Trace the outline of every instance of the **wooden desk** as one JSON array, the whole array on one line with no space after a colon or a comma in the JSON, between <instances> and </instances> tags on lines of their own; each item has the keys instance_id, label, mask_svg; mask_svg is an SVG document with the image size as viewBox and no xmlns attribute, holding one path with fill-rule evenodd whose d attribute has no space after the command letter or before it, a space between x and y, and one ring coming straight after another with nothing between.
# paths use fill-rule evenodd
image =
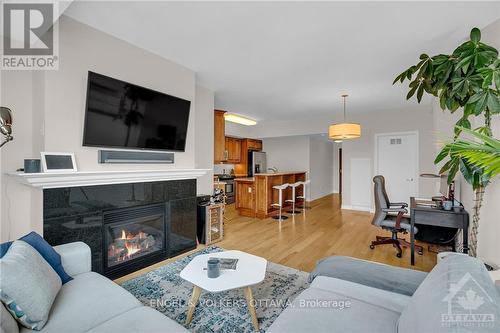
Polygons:
<instances>
[{"instance_id":1,"label":"wooden desk","mask_svg":"<svg viewBox=\"0 0 500 333\"><path fill-rule=\"evenodd\" d=\"M411 227L410 232L411 254L411 265L414 265L414 244L415 242L413 228L415 224L427 225L463 229L463 253L468 253L468 239L469 217L468 212L464 209L458 212L453 210L447 211L443 209L417 205L416 199L413 197L410 198L410 213Z\"/></svg>"}]
</instances>

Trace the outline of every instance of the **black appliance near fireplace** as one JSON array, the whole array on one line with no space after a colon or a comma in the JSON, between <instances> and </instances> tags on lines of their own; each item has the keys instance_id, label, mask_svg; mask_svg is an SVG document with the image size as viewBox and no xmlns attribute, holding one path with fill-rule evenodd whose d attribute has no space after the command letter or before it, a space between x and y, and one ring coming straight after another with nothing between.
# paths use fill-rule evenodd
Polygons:
<instances>
[{"instance_id":1,"label":"black appliance near fireplace","mask_svg":"<svg viewBox=\"0 0 500 333\"><path fill-rule=\"evenodd\" d=\"M52 246L77 241L83 241L91 247L92 255L92 270L111 278L116 278L192 249L196 248L196 179L141 183L105 185L49 189L44 190L44 237Z\"/></svg>"}]
</instances>

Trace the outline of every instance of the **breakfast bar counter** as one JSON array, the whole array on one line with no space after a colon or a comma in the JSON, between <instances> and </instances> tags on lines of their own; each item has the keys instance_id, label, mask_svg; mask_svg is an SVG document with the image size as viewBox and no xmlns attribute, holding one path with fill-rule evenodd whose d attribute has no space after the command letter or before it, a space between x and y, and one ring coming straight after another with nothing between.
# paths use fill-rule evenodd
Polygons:
<instances>
[{"instance_id":1,"label":"breakfast bar counter","mask_svg":"<svg viewBox=\"0 0 500 333\"><path fill-rule=\"evenodd\" d=\"M253 177L247 177L235 178L235 207L241 216L256 217L262 219L269 217L276 214L278 210L270 205L274 203L278 203L278 190L273 189L273 186L280 185L286 183L294 183L298 181L306 181L306 171L298 171L293 172L287 172L265 173L257 174ZM287 200L292 198L292 188L287 188L283 193L283 204ZM303 191L303 187L301 186L296 189L296 196L302 195Z\"/></svg>"}]
</instances>

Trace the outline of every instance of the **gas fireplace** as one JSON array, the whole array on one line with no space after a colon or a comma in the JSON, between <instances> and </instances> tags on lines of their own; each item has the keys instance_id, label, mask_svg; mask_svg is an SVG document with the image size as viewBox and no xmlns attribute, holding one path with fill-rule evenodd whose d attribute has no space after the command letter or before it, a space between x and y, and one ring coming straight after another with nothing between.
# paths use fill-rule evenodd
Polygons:
<instances>
[{"instance_id":1,"label":"gas fireplace","mask_svg":"<svg viewBox=\"0 0 500 333\"><path fill-rule=\"evenodd\" d=\"M152 255L163 253L166 251L166 240L165 205L152 205L107 212L104 215L104 225L106 248L105 271L111 271L121 268L136 261L148 258Z\"/></svg>"},{"instance_id":2,"label":"gas fireplace","mask_svg":"<svg viewBox=\"0 0 500 333\"><path fill-rule=\"evenodd\" d=\"M118 278L127 274L196 248L196 179L88 186L47 189L44 190L44 238L53 246L78 241L84 242L91 248L92 260L92 270L113 279Z\"/></svg>"}]
</instances>

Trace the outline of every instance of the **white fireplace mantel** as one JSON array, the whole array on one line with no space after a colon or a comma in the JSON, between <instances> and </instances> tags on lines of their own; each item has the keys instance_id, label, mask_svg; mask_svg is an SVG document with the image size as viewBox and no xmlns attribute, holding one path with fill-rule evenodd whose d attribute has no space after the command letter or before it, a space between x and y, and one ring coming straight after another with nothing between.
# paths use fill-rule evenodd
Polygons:
<instances>
[{"instance_id":1,"label":"white fireplace mantel","mask_svg":"<svg viewBox=\"0 0 500 333\"><path fill-rule=\"evenodd\" d=\"M206 174L211 169L173 169L169 170L157 170L111 171L93 171L57 173L53 172L47 173L27 173L19 172L6 174L16 179L22 184L37 188L44 189L69 187L86 186L114 184L132 183L190 179L196 179Z\"/></svg>"}]
</instances>

